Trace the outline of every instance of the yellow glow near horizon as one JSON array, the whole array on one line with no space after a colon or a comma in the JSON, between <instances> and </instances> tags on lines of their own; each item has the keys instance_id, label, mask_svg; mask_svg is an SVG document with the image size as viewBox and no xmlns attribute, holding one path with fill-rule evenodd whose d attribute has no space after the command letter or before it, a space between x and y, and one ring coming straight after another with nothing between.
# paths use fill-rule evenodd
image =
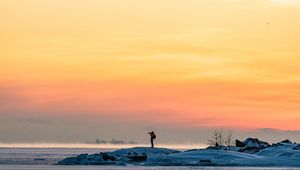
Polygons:
<instances>
[{"instance_id":1,"label":"yellow glow near horizon","mask_svg":"<svg viewBox=\"0 0 300 170\"><path fill-rule=\"evenodd\" d=\"M1 0L0 5L0 57L0 90L5 92L6 98L22 98L22 101L14 101L2 108L2 112L12 113L30 109L43 114L61 114L65 116L76 115L78 110L88 114L101 116L107 114L118 119L126 117L129 121L150 120L157 123L175 124L180 122L192 127L206 126L244 128L258 128L262 127L292 129L300 129L300 90L300 47L300 20L299 5L294 5L290 8L272 3L288 3L293 2L288 0L259 1L215 0L206 1L192 0L187 1L179 0L151 1L131 0L127 1L117 0L108 1L34 0L19 1ZM158 113L150 116L149 111ZM166 118L161 117L161 113L166 114ZM205 120L199 124L199 120Z\"/></svg>"},{"instance_id":2,"label":"yellow glow near horizon","mask_svg":"<svg viewBox=\"0 0 300 170\"><path fill-rule=\"evenodd\" d=\"M277 3L283 4L296 5L300 5L300 1L298 0L272 0L272 2Z\"/></svg>"}]
</instances>

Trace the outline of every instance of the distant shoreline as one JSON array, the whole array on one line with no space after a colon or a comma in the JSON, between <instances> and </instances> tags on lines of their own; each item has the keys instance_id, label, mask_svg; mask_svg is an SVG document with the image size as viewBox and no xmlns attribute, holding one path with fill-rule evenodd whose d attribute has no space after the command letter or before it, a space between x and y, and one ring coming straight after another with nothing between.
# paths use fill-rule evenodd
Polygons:
<instances>
[{"instance_id":1,"label":"distant shoreline","mask_svg":"<svg viewBox=\"0 0 300 170\"><path fill-rule=\"evenodd\" d=\"M60 149L64 148L85 149L118 149L136 147L145 147L149 145L150 144L102 144L82 143L0 143L0 149L36 149L51 148L56 149L54 148ZM159 144L158 147L169 148L177 149L179 150L183 150L197 148L201 149L207 147L207 145L205 144Z\"/></svg>"}]
</instances>

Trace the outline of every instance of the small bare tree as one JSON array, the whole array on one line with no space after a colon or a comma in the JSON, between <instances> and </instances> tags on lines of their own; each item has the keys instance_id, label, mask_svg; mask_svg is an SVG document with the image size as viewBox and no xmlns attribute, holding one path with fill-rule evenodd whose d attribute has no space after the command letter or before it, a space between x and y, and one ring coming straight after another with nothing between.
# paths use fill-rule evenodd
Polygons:
<instances>
[{"instance_id":1,"label":"small bare tree","mask_svg":"<svg viewBox=\"0 0 300 170\"><path fill-rule=\"evenodd\" d=\"M221 128L219 131L218 129L218 142L220 146L223 146L225 142L224 132Z\"/></svg>"},{"instance_id":2,"label":"small bare tree","mask_svg":"<svg viewBox=\"0 0 300 170\"><path fill-rule=\"evenodd\" d=\"M230 148L230 146L232 146L234 142L233 139L233 135L232 131L229 131L226 133L221 129L217 130L215 130L208 141L208 144L212 146L228 146L229 150Z\"/></svg>"},{"instance_id":3,"label":"small bare tree","mask_svg":"<svg viewBox=\"0 0 300 170\"><path fill-rule=\"evenodd\" d=\"M233 138L233 134L231 130L230 130L227 135L225 141L225 143L229 150L230 150L230 148L233 144L234 143Z\"/></svg>"},{"instance_id":4,"label":"small bare tree","mask_svg":"<svg viewBox=\"0 0 300 170\"><path fill-rule=\"evenodd\" d=\"M220 130L215 130L212 135L208 141L208 144L214 146L223 146L225 141L224 134L223 130L222 129Z\"/></svg>"},{"instance_id":5,"label":"small bare tree","mask_svg":"<svg viewBox=\"0 0 300 170\"><path fill-rule=\"evenodd\" d=\"M208 144L212 146L218 146L219 145L218 142L218 137L219 135L217 130L215 130L208 141Z\"/></svg>"}]
</instances>

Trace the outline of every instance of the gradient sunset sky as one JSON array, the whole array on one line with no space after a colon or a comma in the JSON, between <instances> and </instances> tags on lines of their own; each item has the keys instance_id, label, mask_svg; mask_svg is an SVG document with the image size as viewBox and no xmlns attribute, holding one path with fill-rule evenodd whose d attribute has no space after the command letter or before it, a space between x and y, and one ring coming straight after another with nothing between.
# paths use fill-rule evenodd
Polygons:
<instances>
[{"instance_id":1,"label":"gradient sunset sky","mask_svg":"<svg viewBox=\"0 0 300 170\"><path fill-rule=\"evenodd\" d=\"M181 142L205 142L209 130L221 128L250 133L255 136L264 132L294 132L300 136L300 0L141 0L0 0L0 142L25 142L48 141L67 142L92 140L98 137L107 139L114 138L143 141L148 139L146 132L153 129L160 135L160 141L167 142L177 140Z\"/></svg>"}]
</instances>

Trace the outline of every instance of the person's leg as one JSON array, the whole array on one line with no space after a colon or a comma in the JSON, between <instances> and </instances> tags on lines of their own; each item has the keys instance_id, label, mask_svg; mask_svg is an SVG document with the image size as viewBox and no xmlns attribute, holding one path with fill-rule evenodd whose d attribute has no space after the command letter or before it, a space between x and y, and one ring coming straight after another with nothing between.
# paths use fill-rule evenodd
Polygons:
<instances>
[{"instance_id":1,"label":"person's leg","mask_svg":"<svg viewBox=\"0 0 300 170\"><path fill-rule=\"evenodd\" d=\"M151 137L151 148L153 148L154 147L153 140Z\"/></svg>"},{"instance_id":2,"label":"person's leg","mask_svg":"<svg viewBox=\"0 0 300 170\"><path fill-rule=\"evenodd\" d=\"M154 148L154 138L152 141L152 148Z\"/></svg>"}]
</instances>

